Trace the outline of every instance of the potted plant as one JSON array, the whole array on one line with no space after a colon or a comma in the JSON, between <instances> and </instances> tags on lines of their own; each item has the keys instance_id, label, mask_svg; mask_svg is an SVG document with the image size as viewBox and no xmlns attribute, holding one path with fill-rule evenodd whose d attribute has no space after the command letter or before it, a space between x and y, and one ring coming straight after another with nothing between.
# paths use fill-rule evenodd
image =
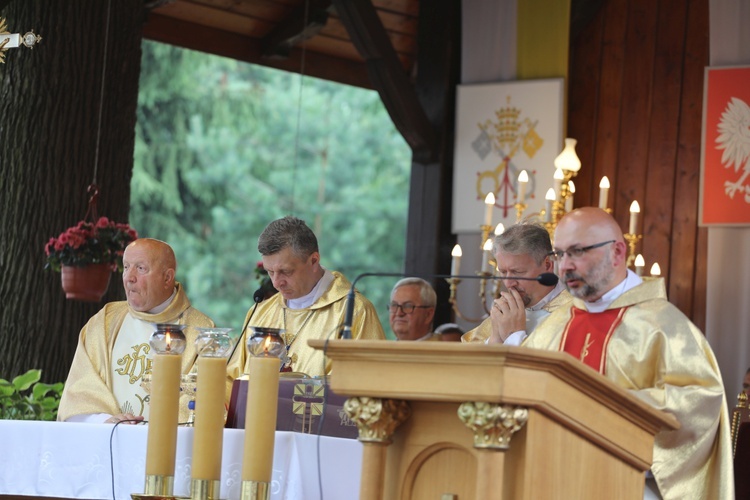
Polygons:
<instances>
[{"instance_id":1,"label":"potted plant","mask_svg":"<svg viewBox=\"0 0 750 500\"><path fill-rule=\"evenodd\" d=\"M40 382L41 376L41 370L33 369L16 377L11 381L0 379L0 419L15 420L55 420L63 388L63 383L49 384Z\"/></svg>"},{"instance_id":2,"label":"potted plant","mask_svg":"<svg viewBox=\"0 0 750 500\"><path fill-rule=\"evenodd\" d=\"M114 222L105 217L100 217L95 223L84 220L62 232L58 237L50 239L44 248L47 258L46 268L61 272L62 286L66 293L66 298L87 301L99 301L107 289L111 273L116 270L122 271L122 257L126 246L137 238L137 232L128 225Z\"/></svg>"}]
</instances>

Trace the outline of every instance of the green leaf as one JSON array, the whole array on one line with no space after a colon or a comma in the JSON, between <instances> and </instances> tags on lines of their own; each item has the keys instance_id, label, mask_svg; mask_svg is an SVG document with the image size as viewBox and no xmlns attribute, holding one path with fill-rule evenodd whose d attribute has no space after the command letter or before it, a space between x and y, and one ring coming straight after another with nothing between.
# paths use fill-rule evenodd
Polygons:
<instances>
[{"instance_id":1,"label":"green leaf","mask_svg":"<svg viewBox=\"0 0 750 500\"><path fill-rule=\"evenodd\" d=\"M34 384L40 380L41 376L41 370L37 369L31 369L25 373L14 378L13 380L13 384L18 391L23 391L28 389Z\"/></svg>"}]
</instances>

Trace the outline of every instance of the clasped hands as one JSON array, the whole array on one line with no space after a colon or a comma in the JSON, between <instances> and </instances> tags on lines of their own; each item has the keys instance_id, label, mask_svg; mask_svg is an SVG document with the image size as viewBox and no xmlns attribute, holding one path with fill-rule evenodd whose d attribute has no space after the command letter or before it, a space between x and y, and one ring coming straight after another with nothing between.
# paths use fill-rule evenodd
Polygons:
<instances>
[{"instance_id":1,"label":"clasped hands","mask_svg":"<svg viewBox=\"0 0 750 500\"><path fill-rule=\"evenodd\" d=\"M492 329L492 333L489 339L489 343L503 343L514 332L526 329L526 314L524 302L519 293L513 287L507 291L501 292L500 298L494 300L490 314Z\"/></svg>"}]
</instances>

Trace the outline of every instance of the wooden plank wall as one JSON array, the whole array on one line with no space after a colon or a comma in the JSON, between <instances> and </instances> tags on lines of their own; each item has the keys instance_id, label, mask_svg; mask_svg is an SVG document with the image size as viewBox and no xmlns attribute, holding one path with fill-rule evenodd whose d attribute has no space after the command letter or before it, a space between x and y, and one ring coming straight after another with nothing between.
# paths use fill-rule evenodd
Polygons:
<instances>
[{"instance_id":1,"label":"wooden plank wall","mask_svg":"<svg viewBox=\"0 0 750 500\"><path fill-rule=\"evenodd\" d=\"M641 207L640 231L645 235L637 250L644 255L648 270L653 262L658 262L667 281L669 299L703 330L705 325L707 232L697 226L700 171L700 143L704 68L708 63L708 0L606 0L594 19L571 39L571 64L569 88L568 136L578 139L577 151L583 166L576 179L575 206L597 205L600 178L606 174L612 184L609 205L622 228L627 231L630 205L636 199Z\"/></svg>"}]
</instances>

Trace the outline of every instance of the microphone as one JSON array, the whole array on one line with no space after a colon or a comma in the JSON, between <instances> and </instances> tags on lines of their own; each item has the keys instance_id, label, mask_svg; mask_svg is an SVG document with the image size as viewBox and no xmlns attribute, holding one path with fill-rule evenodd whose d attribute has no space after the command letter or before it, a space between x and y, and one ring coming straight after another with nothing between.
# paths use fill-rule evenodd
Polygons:
<instances>
[{"instance_id":1,"label":"microphone","mask_svg":"<svg viewBox=\"0 0 750 500\"><path fill-rule=\"evenodd\" d=\"M505 279L519 280L538 281L541 285L546 286L554 286L558 283L559 279L557 275L553 273L543 273L536 277L531 278L527 277L513 277L509 276L503 277L492 277L494 279L507 280Z\"/></svg>"},{"instance_id":2,"label":"microphone","mask_svg":"<svg viewBox=\"0 0 750 500\"><path fill-rule=\"evenodd\" d=\"M502 280L509 279L533 281L537 281L544 286L555 286L559 280L558 276L553 273L547 272L535 277L510 277L471 275L447 275L439 274L427 275L400 273L363 273L357 276L353 282L347 297L347 305L344 323L340 337L342 339L352 339L352 334L353 312L354 308L355 292L355 284L362 278L370 276L387 277L418 277L423 279L436 278L480 279Z\"/></svg>"},{"instance_id":3,"label":"microphone","mask_svg":"<svg viewBox=\"0 0 750 500\"><path fill-rule=\"evenodd\" d=\"M248 317L241 330L241 334L233 348L231 354L227 359L231 360L237 348L242 342L242 340L245 334L245 330L247 327L259 303L263 301L265 296L264 289L262 286L254 292L253 296L254 304L253 308Z\"/></svg>"}]
</instances>

